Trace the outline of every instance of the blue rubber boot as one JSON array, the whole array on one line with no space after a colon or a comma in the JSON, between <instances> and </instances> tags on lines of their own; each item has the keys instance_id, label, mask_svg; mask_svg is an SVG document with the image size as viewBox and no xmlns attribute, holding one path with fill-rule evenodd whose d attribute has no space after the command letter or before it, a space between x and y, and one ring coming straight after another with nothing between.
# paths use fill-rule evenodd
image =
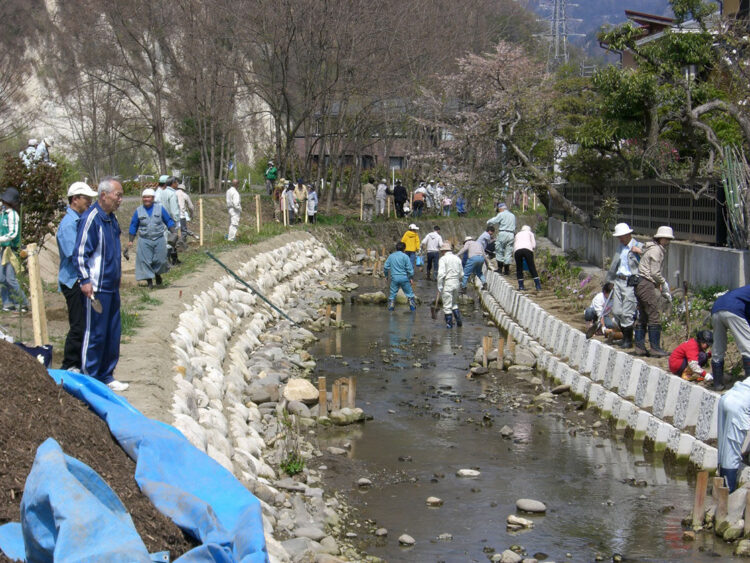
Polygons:
<instances>
[{"instance_id":1,"label":"blue rubber boot","mask_svg":"<svg viewBox=\"0 0 750 563\"><path fill-rule=\"evenodd\" d=\"M388 311L393 311L394 309L394 300L389 300L387 305Z\"/></svg>"},{"instance_id":2,"label":"blue rubber boot","mask_svg":"<svg viewBox=\"0 0 750 563\"><path fill-rule=\"evenodd\" d=\"M462 327L463 324L461 315L459 309L455 308L452 312L456 322L457 327Z\"/></svg>"},{"instance_id":3,"label":"blue rubber boot","mask_svg":"<svg viewBox=\"0 0 750 563\"><path fill-rule=\"evenodd\" d=\"M446 324L446 328L451 329L453 328L453 316L450 314L446 314L444 315Z\"/></svg>"},{"instance_id":4,"label":"blue rubber boot","mask_svg":"<svg viewBox=\"0 0 750 563\"><path fill-rule=\"evenodd\" d=\"M412 298L408 298L409 305L410 309L412 312L416 310L416 303L414 297L410 297Z\"/></svg>"}]
</instances>

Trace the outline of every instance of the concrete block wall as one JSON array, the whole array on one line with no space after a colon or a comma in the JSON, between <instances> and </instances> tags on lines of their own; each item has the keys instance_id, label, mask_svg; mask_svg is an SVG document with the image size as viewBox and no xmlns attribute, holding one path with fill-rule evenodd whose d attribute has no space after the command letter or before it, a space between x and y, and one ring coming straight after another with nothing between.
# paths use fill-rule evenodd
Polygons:
<instances>
[{"instance_id":1,"label":"concrete block wall","mask_svg":"<svg viewBox=\"0 0 750 563\"><path fill-rule=\"evenodd\" d=\"M676 283L675 273L680 271L680 282L686 279L691 285L701 287L718 285L733 289L750 283L750 251L714 247L676 240L671 243L668 250L664 269L668 282L674 287ZM553 218L548 219L548 239L565 252L574 250L592 264L603 265L602 254L606 258L613 256L617 247L617 241L609 235L602 237L602 231ZM638 239L644 242L651 239L639 236Z\"/></svg>"},{"instance_id":2,"label":"concrete block wall","mask_svg":"<svg viewBox=\"0 0 750 563\"><path fill-rule=\"evenodd\" d=\"M678 459L691 462L701 469L715 470L717 466L717 450L704 441L717 438L717 423L718 393L691 383L597 340L587 340L582 332L559 320L512 287L503 277L493 272L487 272L488 290L481 293L482 303L497 325L518 343L528 346L538 357L537 368L557 383L569 384L574 395L586 400L590 407L596 407L604 417L612 417L618 429L632 428L636 439L648 438L654 442L656 451L671 450Z\"/></svg>"}]
</instances>

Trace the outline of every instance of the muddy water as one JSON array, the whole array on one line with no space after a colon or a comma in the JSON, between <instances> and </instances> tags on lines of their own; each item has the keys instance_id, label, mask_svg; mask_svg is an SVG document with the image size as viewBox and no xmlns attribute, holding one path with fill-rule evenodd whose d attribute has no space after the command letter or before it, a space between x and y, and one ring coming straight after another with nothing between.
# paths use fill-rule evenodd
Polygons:
<instances>
[{"instance_id":1,"label":"muddy water","mask_svg":"<svg viewBox=\"0 0 750 563\"><path fill-rule=\"evenodd\" d=\"M473 353L488 330L478 306L464 308L465 327L447 331L441 322L431 320L427 304L411 315L403 304L390 314L383 306L344 306L344 320L355 325L349 330L325 333L312 351L319 360L316 375L326 375L329 382L343 375L357 375L357 403L374 419L350 429L333 429L320 436L321 446L351 444L349 459L329 464L329 484L348 494L370 525L348 526L366 552L390 561L483 561L515 544L523 546L530 557L559 561L594 561L598 555L611 562L614 553L634 561L732 561L730 548L709 535L692 542L683 542L680 521L691 509L693 491L683 468L665 467L659 456L648 455L621 437L602 438L578 424L578 433L568 419L582 416L574 411L564 415L518 408L518 392L507 378L497 390L489 377L468 381L465 376ZM515 500L528 497L546 502L549 511L543 516L526 516L535 522L534 528L524 532L506 532L505 519L515 512ZM478 478L468 479L455 476L460 468L474 468L482 472ZM405 532L417 541L409 549L399 546L398 537ZM420 281L418 291L426 301L435 286ZM374 485L364 491L355 484L360 477L370 478ZM428 507L424 501L434 495L445 503L439 508ZM504 439L499 433L504 424L514 429L513 439ZM371 531L382 526L390 532L386 538L375 538ZM437 539L442 534L450 534L452 539Z\"/></svg>"}]
</instances>

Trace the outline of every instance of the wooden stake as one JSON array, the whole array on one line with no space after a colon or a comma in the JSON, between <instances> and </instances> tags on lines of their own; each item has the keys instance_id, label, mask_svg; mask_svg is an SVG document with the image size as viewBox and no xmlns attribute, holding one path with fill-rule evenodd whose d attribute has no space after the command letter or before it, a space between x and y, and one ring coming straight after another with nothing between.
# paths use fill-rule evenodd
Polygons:
<instances>
[{"instance_id":1,"label":"wooden stake","mask_svg":"<svg viewBox=\"0 0 750 563\"><path fill-rule=\"evenodd\" d=\"M704 507L707 489L708 477L708 471L699 471L697 477L693 513L693 528L696 529L702 527L704 516Z\"/></svg>"},{"instance_id":2,"label":"wooden stake","mask_svg":"<svg viewBox=\"0 0 750 563\"><path fill-rule=\"evenodd\" d=\"M204 204L203 199L201 196L199 199L199 246L203 247L204 243Z\"/></svg>"},{"instance_id":3,"label":"wooden stake","mask_svg":"<svg viewBox=\"0 0 750 563\"><path fill-rule=\"evenodd\" d=\"M498 336L498 367L502 370L504 363L504 354L505 340L503 336Z\"/></svg>"},{"instance_id":4,"label":"wooden stake","mask_svg":"<svg viewBox=\"0 0 750 563\"><path fill-rule=\"evenodd\" d=\"M330 326L332 308L330 303L326 305L325 318L326 316L325 324L326 326Z\"/></svg>"},{"instance_id":5,"label":"wooden stake","mask_svg":"<svg viewBox=\"0 0 750 563\"><path fill-rule=\"evenodd\" d=\"M724 477L715 476L712 480L712 498L718 502L718 494L719 488L723 486L724 482Z\"/></svg>"},{"instance_id":6,"label":"wooden stake","mask_svg":"<svg viewBox=\"0 0 750 563\"><path fill-rule=\"evenodd\" d=\"M348 396L348 401L347 405L351 408L355 408L356 398L356 378L353 376L349 376L348 381L348 389L349 387Z\"/></svg>"},{"instance_id":7,"label":"wooden stake","mask_svg":"<svg viewBox=\"0 0 750 563\"><path fill-rule=\"evenodd\" d=\"M341 385L337 380L332 387L332 404L331 408L333 411L341 409L341 398L340 400Z\"/></svg>"},{"instance_id":8,"label":"wooden stake","mask_svg":"<svg viewBox=\"0 0 750 563\"><path fill-rule=\"evenodd\" d=\"M360 192L360 221L363 221L364 214L363 213L363 194L364 193Z\"/></svg>"},{"instance_id":9,"label":"wooden stake","mask_svg":"<svg viewBox=\"0 0 750 563\"><path fill-rule=\"evenodd\" d=\"M718 489L717 507L715 514L714 522L714 526L717 526L721 521L725 520L728 514L728 501L729 491L728 487L722 486Z\"/></svg>"},{"instance_id":10,"label":"wooden stake","mask_svg":"<svg viewBox=\"0 0 750 563\"><path fill-rule=\"evenodd\" d=\"M256 229L257 233L260 233L261 227L261 208L260 195L256 193L255 197L256 215Z\"/></svg>"},{"instance_id":11,"label":"wooden stake","mask_svg":"<svg viewBox=\"0 0 750 563\"><path fill-rule=\"evenodd\" d=\"M335 341L336 349L336 353L337 355L341 355L341 336L342 332L340 331L336 331Z\"/></svg>"},{"instance_id":12,"label":"wooden stake","mask_svg":"<svg viewBox=\"0 0 750 563\"><path fill-rule=\"evenodd\" d=\"M512 336L508 335L508 348L511 355L515 360L515 342Z\"/></svg>"},{"instance_id":13,"label":"wooden stake","mask_svg":"<svg viewBox=\"0 0 750 563\"><path fill-rule=\"evenodd\" d=\"M349 406L349 391L348 382L342 379L339 383L341 391L340 394L340 407L343 408Z\"/></svg>"},{"instance_id":14,"label":"wooden stake","mask_svg":"<svg viewBox=\"0 0 750 563\"><path fill-rule=\"evenodd\" d=\"M30 295L34 340L35 346L41 346L49 343L43 290L41 280L38 255L39 251L36 243L27 244Z\"/></svg>"},{"instance_id":15,"label":"wooden stake","mask_svg":"<svg viewBox=\"0 0 750 563\"><path fill-rule=\"evenodd\" d=\"M387 218L390 218L391 216L391 199L389 196L387 199Z\"/></svg>"},{"instance_id":16,"label":"wooden stake","mask_svg":"<svg viewBox=\"0 0 750 563\"><path fill-rule=\"evenodd\" d=\"M488 339L485 335L485 337L483 337L482 354L482 366L486 368L488 365L488 351L489 346Z\"/></svg>"},{"instance_id":17,"label":"wooden stake","mask_svg":"<svg viewBox=\"0 0 750 563\"><path fill-rule=\"evenodd\" d=\"M328 411L327 410L327 396L326 377L318 377L319 403L319 416L326 416Z\"/></svg>"},{"instance_id":18,"label":"wooden stake","mask_svg":"<svg viewBox=\"0 0 750 563\"><path fill-rule=\"evenodd\" d=\"M288 215L288 208L287 199L285 196L283 199L282 213L283 217L283 224L285 227L288 226L289 222ZM280 204L282 203L280 199Z\"/></svg>"},{"instance_id":19,"label":"wooden stake","mask_svg":"<svg viewBox=\"0 0 750 563\"><path fill-rule=\"evenodd\" d=\"M532 196L533 202L533 208L534 212L536 210L537 202L536 193L534 192Z\"/></svg>"},{"instance_id":20,"label":"wooden stake","mask_svg":"<svg viewBox=\"0 0 750 563\"><path fill-rule=\"evenodd\" d=\"M336 320L337 324L343 323L342 318L342 305L343 304L340 303L336 304Z\"/></svg>"}]
</instances>

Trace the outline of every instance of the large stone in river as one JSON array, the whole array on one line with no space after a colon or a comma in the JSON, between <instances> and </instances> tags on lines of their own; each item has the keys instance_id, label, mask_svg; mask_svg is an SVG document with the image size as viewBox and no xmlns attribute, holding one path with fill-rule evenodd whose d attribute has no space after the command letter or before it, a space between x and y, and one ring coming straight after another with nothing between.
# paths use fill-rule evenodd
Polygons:
<instances>
[{"instance_id":1,"label":"large stone in river","mask_svg":"<svg viewBox=\"0 0 750 563\"><path fill-rule=\"evenodd\" d=\"M532 513L545 513L547 509L546 505L543 502L531 499L518 499L516 502L516 506L518 510L525 512Z\"/></svg>"},{"instance_id":2,"label":"large stone in river","mask_svg":"<svg viewBox=\"0 0 750 563\"><path fill-rule=\"evenodd\" d=\"M518 345L515 350L515 354L512 362L516 365L520 365L534 368L537 362L537 359L534 353L527 347L522 345Z\"/></svg>"},{"instance_id":3,"label":"large stone in river","mask_svg":"<svg viewBox=\"0 0 750 563\"><path fill-rule=\"evenodd\" d=\"M319 391L312 383L304 379L298 378L292 378L287 383L284 389L283 394L284 398L291 402L292 401L299 401L306 404L314 404L318 402L319 398Z\"/></svg>"}]
</instances>

